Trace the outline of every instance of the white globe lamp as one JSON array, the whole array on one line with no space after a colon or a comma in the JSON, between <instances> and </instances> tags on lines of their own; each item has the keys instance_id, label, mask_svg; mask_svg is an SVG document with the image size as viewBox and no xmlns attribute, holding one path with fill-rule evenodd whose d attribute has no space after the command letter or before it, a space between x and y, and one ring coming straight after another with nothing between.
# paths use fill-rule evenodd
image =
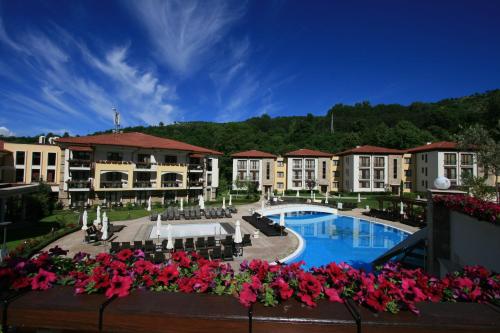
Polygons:
<instances>
[{"instance_id":1,"label":"white globe lamp","mask_svg":"<svg viewBox=\"0 0 500 333\"><path fill-rule=\"evenodd\" d=\"M446 190L450 188L451 184L450 180L447 178L443 176L440 176L436 178L434 182L434 187L437 189L442 190Z\"/></svg>"}]
</instances>

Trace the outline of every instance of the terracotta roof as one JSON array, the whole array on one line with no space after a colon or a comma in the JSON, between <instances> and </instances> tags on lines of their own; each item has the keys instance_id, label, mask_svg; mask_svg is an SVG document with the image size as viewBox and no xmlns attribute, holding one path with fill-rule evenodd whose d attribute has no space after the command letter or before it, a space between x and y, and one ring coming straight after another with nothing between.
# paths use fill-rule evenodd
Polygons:
<instances>
[{"instance_id":1,"label":"terracotta roof","mask_svg":"<svg viewBox=\"0 0 500 333\"><path fill-rule=\"evenodd\" d=\"M74 151L88 152L92 152L92 148L89 146L69 146L68 149Z\"/></svg>"},{"instance_id":2,"label":"terracotta roof","mask_svg":"<svg viewBox=\"0 0 500 333\"><path fill-rule=\"evenodd\" d=\"M412 153L428 151L439 150L458 150L457 145L457 143L453 142L446 141L442 141L440 142L428 143L428 144L409 149L408 148L407 152Z\"/></svg>"},{"instance_id":3,"label":"terracotta roof","mask_svg":"<svg viewBox=\"0 0 500 333\"><path fill-rule=\"evenodd\" d=\"M231 155L233 157L241 157L260 158L276 158L276 156L272 154L265 152L257 150L247 150L249 151L238 152Z\"/></svg>"},{"instance_id":4,"label":"terracotta roof","mask_svg":"<svg viewBox=\"0 0 500 333\"><path fill-rule=\"evenodd\" d=\"M62 137L55 140L59 143L76 144L84 144L93 146L98 145L108 145L134 147L149 149L164 149L189 151L214 155L222 155L222 153L217 151L170 139L158 137L137 132L130 132L126 133L115 133L78 137Z\"/></svg>"},{"instance_id":5,"label":"terracotta roof","mask_svg":"<svg viewBox=\"0 0 500 333\"><path fill-rule=\"evenodd\" d=\"M375 146L365 145L363 146L358 146L354 148L335 154L337 155L341 155L360 154L403 154L406 152L403 150L394 149L382 147Z\"/></svg>"},{"instance_id":6,"label":"terracotta roof","mask_svg":"<svg viewBox=\"0 0 500 333\"><path fill-rule=\"evenodd\" d=\"M315 150L305 149L300 149L298 150L292 151L285 154L285 156L302 156L321 157L329 157L333 156L333 154Z\"/></svg>"}]
</instances>

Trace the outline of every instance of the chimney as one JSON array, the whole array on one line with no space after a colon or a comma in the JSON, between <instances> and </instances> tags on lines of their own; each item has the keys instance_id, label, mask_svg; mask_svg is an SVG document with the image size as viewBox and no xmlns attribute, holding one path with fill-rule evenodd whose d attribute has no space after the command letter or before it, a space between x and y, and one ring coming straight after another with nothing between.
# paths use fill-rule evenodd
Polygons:
<instances>
[{"instance_id":1,"label":"chimney","mask_svg":"<svg viewBox=\"0 0 500 333\"><path fill-rule=\"evenodd\" d=\"M39 138L38 143L41 144L45 144L45 138L47 137L43 136L39 136Z\"/></svg>"},{"instance_id":2,"label":"chimney","mask_svg":"<svg viewBox=\"0 0 500 333\"><path fill-rule=\"evenodd\" d=\"M53 137L49 137L51 138L48 138L48 143L52 145L54 142L53 141Z\"/></svg>"}]
</instances>

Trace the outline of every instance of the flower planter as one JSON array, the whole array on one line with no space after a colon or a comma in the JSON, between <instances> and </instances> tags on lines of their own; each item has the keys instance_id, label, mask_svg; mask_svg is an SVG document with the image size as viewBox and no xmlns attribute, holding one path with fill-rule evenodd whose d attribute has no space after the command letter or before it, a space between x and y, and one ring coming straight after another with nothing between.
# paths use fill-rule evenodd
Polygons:
<instances>
[{"instance_id":1,"label":"flower planter","mask_svg":"<svg viewBox=\"0 0 500 333\"><path fill-rule=\"evenodd\" d=\"M481 221L476 218L454 211L450 211L450 250L451 260L461 266L468 265L481 265L493 271L500 272L500 259L498 255L500 252L500 226L489 222Z\"/></svg>"}]
</instances>

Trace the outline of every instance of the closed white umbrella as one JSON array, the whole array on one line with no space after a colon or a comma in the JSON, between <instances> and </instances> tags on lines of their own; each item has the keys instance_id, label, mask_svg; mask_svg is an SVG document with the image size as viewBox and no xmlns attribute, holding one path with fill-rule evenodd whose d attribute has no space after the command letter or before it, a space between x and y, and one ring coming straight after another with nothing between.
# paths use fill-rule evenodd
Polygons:
<instances>
[{"instance_id":1,"label":"closed white umbrella","mask_svg":"<svg viewBox=\"0 0 500 333\"><path fill-rule=\"evenodd\" d=\"M180 211L183 211L183 198L181 198L180 203Z\"/></svg>"},{"instance_id":2,"label":"closed white umbrella","mask_svg":"<svg viewBox=\"0 0 500 333\"><path fill-rule=\"evenodd\" d=\"M100 223L101 225L101 212L100 214L101 210L99 204L97 207L96 218L93 222L94 226L96 226L97 227Z\"/></svg>"},{"instance_id":3,"label":"closed white umbrella","mask_svg":"<svg viewBox=\"0 0 500 333\"><path fill-rule=\"evenodd\" d=\"M261 214L262 216L264 212L264 208L265 204L263 199L261 202Z\"/></svg>"},{"instance_id":4,"label":"closed white umbrella","mask_svg":"<svg viewBox=\"0 0 500 333\"><path fill-rule=\"evenodd\" d=\"M84 210L82 217L82 230L84 230L84 231L88 229L87 224L88 215L87 210Z\"/></svg>"},{"instance_id":5,"label":"closed white umbrella","mask_svg":"<svg viewBox=\"0 0 500 333\"><path fill-rule=\"evenodd\" d=\"M171 226L169 223L167 226L167 244L166 248L169 250L172 250L174 247L174 243L172 237L172 233Z\"/></svg>"},{"instance_id":6,"label":"closed white umbrella","mask_svg":"<svg viewBox=\"0 0 500 333\"><path fill-rule=\"evenodd\" d=\"M236 222L235 228L234 243L237 244L241 244L242 242L242 238L241 231L240 222L238 219Z\"/></svg>"},{"instance_id":7,"label":"closed white umbrella","mask_svg":"<svg viewBox=\"0 0 500 333\"><path fill-rule=\"evenodd\" d=\"M230 193L229 198L229 204L228 202L229 206L232 206L232 196Z\"/></svg>"},{"instance_id":8,"label":"closed white umbrella","mask_svg":"<svg viewBox=\"0 0 500 333\"><path fill-rule=\"evenodd\" d=\"M269 202L270 198L270 189L268 189L267 194L267 199Z\"/></svg>"},{"instance_id":9,"label":"closed white umbrella","mask_svg":"<svg viewBox=\"0 0 500 333\"><path fill-rule=\"evenodd\" d=\"M361 195L362 194L358 193L358 197L357 202L360 203L361 201Z\"/></svg>"},{"instance_id":10,"label":"closed white umbrella","mask_svg":"<svg viewBox=\"0 0 500 333\"><path fill-rule=\"evenodd\" d=\"M204 210L205 209L205 205L203 196L200 195L199 198L199 205L200 209Z\"/></svg>"},{"instance_id":11,"label":"closed white umbrella","mask_svg":"<svg viewBox=\"0 0 500 333\"><path fill-rule=\"evenodd\" d=\"M158 238L160 237L161 233L161 218L160 214L158 214L156 226L156 234Z\"/></svg>"},{"instance_id":12,"label":"closed white umbrella","mask_svg":"<svg viewBox=\"0 0 500 333\"><path fill-rule=\"evenodd\" d=\"M311 189L311 193L310 196L312 200L313 197L313 191Z\"/></svg>"},{"instance_id":13,"label":"closed white umbrella","mask_svg":"<svg viewBox=\"0 0 500 333\"><path fill-rule=\"evenodd\" d=\"M148 201L147 211L151 211L151 196L149 196Z\"/></svg>"},{"instance_id":14,"label":"closed white umbrella","mask_svg":"<svg viewBox=\"0 0 500 333\"><path fill-rule=\"evenodd\" d=\"M316 200L315 193L314 191L313 196L313 200Z\"/></svg>"},{"instance_id":15,"label":"closed white umbrella","mask_svg":"<svg viewBox=\"0 0 500 333\"><path fill-rule=\"evenodd\" d=\"M223 198L222 205L222 209L226 210L224 209L226 209L225 198L224 196Z\"/></svg>"},{"instance_id":16,"label":"closed white umbrella","mask_svg":"<svg viewBox=\"0 0 500 333\"><path fill-rule=\"evenodd\" d=\"M404 205L402 201L400 203L400 215L404 215Z\"/></svg>"},{"instance_id":17,"label":"closed white umbrella","mask_svg":"<svg viewBox=\"0 0 500 333\"><path fill-rule=\"evenodd\" d=\"M297 190L296 195L296 197L299 197L300 195L299 190Z\"/></svg>"},{"instance_id":18,"label":"closed white umbrella","mask_svg":"<svg viewBox=\"0 0 500 333\"><path fill-rule=\"evenodd\" d=\"M102 231L102 235L101 239L103 240L107 240L108 238L108 218L105 212L104 212L103 216L103 220Z\"/></svg>"},{"instance_id":19,"label":"closed white umbrella","mask_svg":"<svg viewBox=\"0 0 500 333\"><path fill-rule=\"evenodd\" d=\"M279 224L281 228L282 226L280 233L281 231L281 237L283 234L283 229L285 226L285 216L283 212L280 213L280 217Z\"/></svg>"},{"instance_id":20,"label":"closed white umbrella","mask_svg":"<svg viewBox=\"0 0 500 333\"><path fill-rule=\"evenodd\" d=\"M328 204L329 202L328 201L328 197L329 195L328 190L325 195L325 203Z\"/></svg>"}]
</instances>

